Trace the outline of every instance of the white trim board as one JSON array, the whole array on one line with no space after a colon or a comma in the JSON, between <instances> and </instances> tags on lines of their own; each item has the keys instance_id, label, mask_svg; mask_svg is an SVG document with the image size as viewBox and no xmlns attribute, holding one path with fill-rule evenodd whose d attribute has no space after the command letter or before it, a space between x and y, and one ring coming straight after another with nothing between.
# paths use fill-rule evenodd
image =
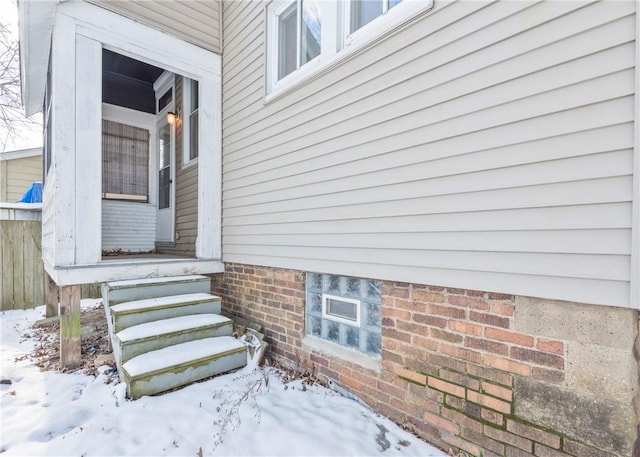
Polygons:
<instances>
[{"instance_id":1,"label":"white trim board","mask_svg":"<svg viewBox=\"0 0 640 457\"><path fill-rule=\"evenodd\" d=\"M83 284L133 279L202 274L224 273L224 264L218 260L208 260L187 258L181 259L151 259L111 260L107 260L97 264L78 265L63 267L52 267L45 263L45 269L51 278L60 286Z\"/></svg>"},{"instance_id":2,"label":"white trim board","mask_svg":"<svg viewBox=\"0 0 640 457\"><path fill-rule=\"evenodd\" d=\"M58 6L58 12L69 16L77 20L78 34L102 42L105 48L164 69L174 73L188 76L194 79L201 79L204 75L221 77L221 59L219 55L162 32L96 6L83 2L64 2Z\"/></svg>"},{"instance_id":3,"label":"white trim board","mask_svg":"<svg viewBox=\"0 0 640 457\"><path fill-rule=\"evenodd\" d=\"M631 308L640 309L640 67L640 16L637 11L638 7L638 3L636 1L636 25L635 30L636 34L635 45L635 69L634 132L633 184L632 191L631 245L630 274L630 295L629 300Z\"/></svg>"}]
</instances>

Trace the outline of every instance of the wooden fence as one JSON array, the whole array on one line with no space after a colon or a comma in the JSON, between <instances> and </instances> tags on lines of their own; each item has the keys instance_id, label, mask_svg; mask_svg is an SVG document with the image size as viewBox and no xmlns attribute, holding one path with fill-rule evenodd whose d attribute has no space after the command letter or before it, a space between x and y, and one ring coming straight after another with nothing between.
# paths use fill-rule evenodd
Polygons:
<instances>
[{"instance_id":1,"label":"wooden fence","mask_svg":"<svg viewBox=\"0 0 640 457\"><path fill-rule=\"evenodd\" d=\"M41 221L13 220L0 220L0 310L27 309L44 304L44 269L41 254Z\"/></svg>"}]
</instances>

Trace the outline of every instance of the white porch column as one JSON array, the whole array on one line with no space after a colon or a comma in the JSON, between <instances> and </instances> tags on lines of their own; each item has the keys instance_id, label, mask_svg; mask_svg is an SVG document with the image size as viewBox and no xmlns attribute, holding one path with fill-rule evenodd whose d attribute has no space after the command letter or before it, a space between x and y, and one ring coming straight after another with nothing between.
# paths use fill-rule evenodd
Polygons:
<instances>
[{"instance_id":1,"label":"white porch column","mask_svg":"<svg viewBox=\"0 0 640 457\"><path fill-rule=\"evenodd\" d=\"M76 39L76 67L75 71L76 91L75 116L76 127L75 148L75 180L76 186L75 199L76 203L75 212L76 239L75 248L75 260L77 264L95 263L101 261L102 242L101 238L102 228L101 200L102 178L102 143L101 138L102 118L102 46L100 42L77 34Z\"/></svg>"},{"instance_id":2,"label":"white porch column","mask_svg":"<svg viewBox=\"0 0 640 457\"><path fill-rule=\"evenodd\" d=\"M51 221L43 221L44 224L54 223L54 266L74 265L76 232L75 217L75 196L76 186L74 173L75 167L75 45L76 24L74 20L64 15L57 15L53 32L52 55L52 165L53 169L50 175L54 189L52 193L55 197L55 210Z\"/></svg>"},{"instance_id":3,"label":"white porch column","mask_svg":"<svg viewBox=\"0 0 640 457\"><path fill-rule=\"evenodd\" d=\"M197 258L221 259L221 201L222 187L221 114L221 80L218 70L216 79L205 79L200 81L200 98L199 119L200 125L212 126L211 130L201 128L199 136L198 178L198 232L196 244L196 254ZM220 58L216 55L219 69Z\"/></svg>"}]
</instances>

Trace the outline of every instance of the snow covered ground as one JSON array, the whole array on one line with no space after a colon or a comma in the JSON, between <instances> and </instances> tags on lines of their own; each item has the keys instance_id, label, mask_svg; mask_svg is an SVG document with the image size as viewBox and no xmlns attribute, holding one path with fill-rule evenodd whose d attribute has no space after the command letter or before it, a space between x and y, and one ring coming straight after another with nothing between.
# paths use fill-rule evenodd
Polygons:
<instances>
[{"instance_id":1,"label":"snow covered ground","mask_svg":"<svg viewBox=\"0 0 640 457\"><path fill-rule=\"evenodd\" d=\"M259 456L358 456L391 455L441 457L445 454L401 429L392 422L356 402L318 385L305 385L301 380L284 383L274 369L251 367L167 394L133 401L126 400L124 383L109 382L108 366L101 367L98 378L78 373L68 374L41 371L25 356L32 351L35 341L23 336L30 333L32 323L43 317L43 307L35 310L0 312L0 378L12 382L0 384L0 452L5 455L76 456L105 455L115 456L208 455Z\"/></svg>"}]
</instances>

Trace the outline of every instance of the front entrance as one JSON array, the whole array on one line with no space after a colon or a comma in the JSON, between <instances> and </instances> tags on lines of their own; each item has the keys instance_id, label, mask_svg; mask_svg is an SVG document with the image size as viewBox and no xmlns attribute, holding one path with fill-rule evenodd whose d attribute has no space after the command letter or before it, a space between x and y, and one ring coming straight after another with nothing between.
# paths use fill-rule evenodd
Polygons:
<instances>
[{"instance_id":1,"label":"front entrance","mask_svg":"<svg viewBox=\"0 0 640 457\"><path fill-rule=\"evenodd\" d=\"M156 241L162 243L170 243L174 241L175 223L175 187L174 183L175 167L175 124L169 122L168 113L173 113L175 108L174 97L173 73L165 73L154 85L157 98L158 177L157 219L156 236Z\"/></svg>"},{"instance_id":2,"label":"front entrance","mask_svg":"<svg viewBox=\"0 0 640 457\"><path fill-rule=\"evenodd\" d=\"M172 193L173 188L172 171L172 163L174 144L172 132L172 126L165 121L158 122L158 186L157 219L156 240L159 242L173 242L173 216Z\"/></svg>"}]
</instances>

